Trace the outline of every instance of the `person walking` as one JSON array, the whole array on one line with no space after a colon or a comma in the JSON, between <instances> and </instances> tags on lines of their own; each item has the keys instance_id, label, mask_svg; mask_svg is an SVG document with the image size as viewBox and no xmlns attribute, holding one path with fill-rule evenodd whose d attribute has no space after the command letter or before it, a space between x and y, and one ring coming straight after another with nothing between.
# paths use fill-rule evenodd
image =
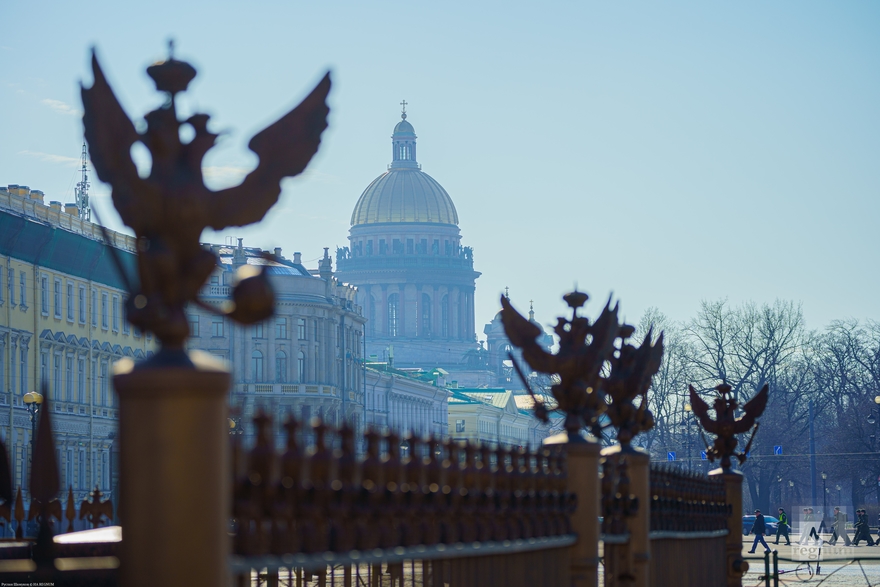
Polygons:
<instances>
[{"instance_id":1,"label":"person walking","mask_svg":"<svg viewBox=\"0 0 880 587\"><path fill-rule=\"evenodd\" d=\"M860 509L856 511L857 518L856 527L856 532L853 541L853 546L858 546L862 539L866 540L868 546L873 546L876 544L870 534L870 530L866 510Z\"/></svg>"},{"instance_id":2,"label":"person walking","mask_svg":"<svg viewBox=\"0 0 880 587\"><path fill-rule=\"evenodd\" d=\"M813 508L808 507L803 509L803 519L804 525L798 542L802 545L808 544L811 539L815 539L819 543L823 542L817 532L817 527L816 520Z\"/></svg>"},{"instance_id":3,"label":"person walking","mask_svg":"<svg viewBox=\"0 0 880 587\"><path fill-rule=\"evenodd\" d=\"M755 522L752 527L751 531L756 535L751 549L748 553L755 553L759 541L764 547L766 552L770 552L769 547L765 540L764 535L766 531L766 525L764 517L759 510L755 510Z\"/></svg>"},{"instance_id":4,"label":"person walking","mask_svg":"<svg viewBox=\"0 0 880 587\"><path fill-rule=\"evenodd\" d=\"M841 511L839 507L834 507L834 521L832 527L832 534L828 544L835 545L839 537L843 537L845 546L850 546L852 543L846 531L845 524L846 526L846 515Z\"/></svg>"},{"instance_id":5,"label":"person walking","mask_svg":"<svg viewBox=\"0 0 880 587\"><path fill-rule=\"evenodd\" d=\"M784 536L786 541L786 545L791 545L789 534L788 516L781 506L778 510L778 520L777 531L775 537L775 544L779 544L780 535Z\"/></svg>"}]
</instances>

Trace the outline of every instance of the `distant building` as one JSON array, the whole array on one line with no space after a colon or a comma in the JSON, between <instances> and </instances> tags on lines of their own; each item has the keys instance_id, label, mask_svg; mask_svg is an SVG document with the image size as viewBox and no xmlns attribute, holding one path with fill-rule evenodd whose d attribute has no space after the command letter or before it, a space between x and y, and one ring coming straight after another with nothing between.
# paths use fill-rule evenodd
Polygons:
<instances>
[{"instance_id":1,"label":"distant building","mask_svg":"<svg viewBox=\"0 0 880 587\"><path fill-rule=\"evenodd\" d=\"M0 429L10 455L14 485L28 489L32 423L22 397L30 391L41 391L41 381L48 385L62 487L72 486L78 500L97 485L107 494L115 486L112 454L118 415L111 380L111 363L123 357L142 359L150 355L154 346L152 339L131 328L123 315L127 291L111 256L111 246L130 275L135 275L135 238L108 230L109 244L97 225L79 219L76 205L53 202L45 206L43 193L25 186L11 185L0 189Z\"/></svg>"},{"instance_id":2,"label":"distant building","mask_svg":"<svg viewBox=\"0 0 880 587\"><path fill-rule=\"evenodd\" d=\"M249 416L259 405L280 414L290 412L306 420L317 417L339 425L344 419L359 427L364 418L364 391L362 362L364 315L356 300L356 289L340 283L333 275L327 250L314 274L302 265L300 253L294 253L292 260L283 259L280 247L273 252L278 262L264 260L262 250L243 246L241 238L236 245L207 245L219 258L218 267L200 293L200 298L208 305L221 308L231 299L231 288L236 270L245 265L260 265L268 273L276 298L275 315L267 321L248 326L240 325L196 306L190 306L187 311L191 327L189 347L206 351L230 363L234 380L230 404Z\"/></svg>"},{"instance_id":3,"label":"distant building","mask_svg":"<svg viewBox=\"0 0 880 587\"><path fill-rule=\"evenodd\" d=\"M485 371L485 366L469 364L469 356L477 350L474 309L475 281L481 274L474 270L473 249L462 245L458 216L452 199L439 183L421 169L416 157L416 134L404 111L392 134L392 161L385 172L370 183L359 198L352 213L349 246L337 250L337 269L339 280L358 286L358 299L367 319L366 336L367 357L374 355L381 361L392 361L396 367L442 367L450 371L475 367Z\"/></svg>"},{"instance_id":4,"label":"distant building","mask_svg":"<svg viewBox=\"0 0 880 587\"><path fill-rule=\"evenodd\" d=\"M420 435L432 434L439 438L445 438L448 432L448 399L451 392L446 389L444 377L430 374L405 372L383 365L368 365L366 369L366 424L379 428L388 427L403 432L411 431Z\"/></svg>"},{"instance_id":5,"label":"distant building","mask_svg":"<svg viewBox=\"0 0 880 587\"><path fill-rule=\"evenodd\" d=\"M538 446L550 433L550 426L543 424L532 415L531 411L518 405L517 396L511 391L499 388L461 388L450 390L452 394L449 400L449 435L455 440L466 440L492 444L496 443L508 446Z\"/></svg>"},{"instance_id":6,"label":"distant building","mask_svg":"<svg viewBox=\"0 0 880 587\"><path fill-rule=\"evenodd\" d=\"M484 328L487 343L486 360L488 367L497 377L495 384L508 389L523 389L523 385L513 367L510 354L518 364L524 375L528 376L531 372L530 367L522 360L522 350L511 344L504 330L500 310L490 323L486 324ZM554 343L554 339L535 318L533 305L530 301L529 322L541 329L542 334L538 337L537 342L544 350L549 352Z\"/></svg>"}]
</instances>

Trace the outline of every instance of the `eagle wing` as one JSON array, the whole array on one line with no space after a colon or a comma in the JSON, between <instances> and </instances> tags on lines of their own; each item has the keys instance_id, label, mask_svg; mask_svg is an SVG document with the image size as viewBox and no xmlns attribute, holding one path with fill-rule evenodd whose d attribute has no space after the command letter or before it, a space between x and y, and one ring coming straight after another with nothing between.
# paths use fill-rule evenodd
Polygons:
<instances>
[{"instance_id":1,"label":"eagle wing","mask_svg":"<svg viewBox=\"0 0 880 587\"><path fill-rule=\"evenodd\" d=\"M331 85L329 71L317 86L299 105L276 122L254 136L249 143L249 148L259 156L259 164L239 186L216 192L211 199L209 214L209 226L217 231L230 226L242 226L259 221L277 201L281 191L280 183L283 178L300 175L319 148L322 132L328 127L327 118L329 111L326 101Z\"/></svg>"},{"instance_id":2,"label":"eagle wing","mask_svg":"<svg viewBox=\"0 0 880 587\"><path fill-rule=\"evenodd\" d=\"M541 329L517 312L506 297L501 295L501 319L506 335L512 344L522 349L523 357L532 369L546 373L554 373L554 356L542 349L536 340L541 333Z\"/></svg>"},{"instance_id":3,"label":"eagle wing","mask_svg":"<svg viewBox=\"0 0 880 587\"><path fill-rule=\"evenodd\" d=\"M757 394L743 406L744 415L735 422L734 429L734 433L739 434L747 432L752 428L757 418L762 415L767 405L769 394L769 387L766 383Z\"/></svg>"},{"instance_id":4,"label":"eagle wing","mask_svg":"<svg viewBox=\"0 0 880 587\"><path fill-rule=\"evenodd\" d=\"M137 206L143 204L134 198L134 188L144 183L139 176L130 153L132 145L139 140L139 135L114 94L105 77L93 49L92 53L93 85L89 88L82 87L84 135L89 145L89 153L92 164L99 179L111 185L114 205L125 224L137 230L137 225L142 214L138 213Z\"/></svg>"},{"instance_id":5,"label":"eagle wing","mask_svg":"<svg viewBox=\"0 0 880 587\"><path fill-rule=\"evenodd\" d=\"M714 434L718 434L718 429L717 422L711 419L708 414L709 406L697 393L693 387L689 385L689 398L693 412L696 416L703 428L708 432Z\"/></svg>"}]
</instances>

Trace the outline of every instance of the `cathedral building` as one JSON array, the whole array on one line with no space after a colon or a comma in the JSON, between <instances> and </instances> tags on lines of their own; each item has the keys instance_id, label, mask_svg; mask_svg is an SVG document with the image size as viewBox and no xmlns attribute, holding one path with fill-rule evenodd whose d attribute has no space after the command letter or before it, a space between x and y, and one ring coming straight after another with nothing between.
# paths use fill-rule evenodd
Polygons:
<instances>
[{"instance_id":1,"label":"cathedral building","mask_svg":"<svg viewBox=\"0 0 880 587\"><path fill-rule=\"evenodd\" d=\"M456 208L449 194L436 180L422 170L417 160L417 137L413 126L407 119L404 101L404 111L392 134L392 160L387 170L368 185L358 200L352 213L349 246L337 249L337 274L340 280L358 286L358 304L364 308L366 319L366 354L399 367L442 367L452 370L463 367L476 367L479 346L476 342L474 306L475 281L481 274L474 270L473 249L463 245Z\"/></svg>"}]
</instances>

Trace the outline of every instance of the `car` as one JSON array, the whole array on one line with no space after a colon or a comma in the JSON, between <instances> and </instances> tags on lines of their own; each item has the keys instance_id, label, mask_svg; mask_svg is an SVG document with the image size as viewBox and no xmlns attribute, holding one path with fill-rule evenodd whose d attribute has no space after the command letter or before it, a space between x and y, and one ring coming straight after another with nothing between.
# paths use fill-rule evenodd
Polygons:
<instances>
[{"instance_id":1,"label":"car","mask_svg":"<svg viewBox=\"0 0 880 587\"><path fill-rule=\"evenodd\" d=\"M779 522L777 518L768 515L764 515L765 525L766 526L765 535L776 535L778 524ZM743 518L743 530L742 528L743 535L750 535L756 518L755 515L745 515Z\"/></svg>"}]
</instances>

